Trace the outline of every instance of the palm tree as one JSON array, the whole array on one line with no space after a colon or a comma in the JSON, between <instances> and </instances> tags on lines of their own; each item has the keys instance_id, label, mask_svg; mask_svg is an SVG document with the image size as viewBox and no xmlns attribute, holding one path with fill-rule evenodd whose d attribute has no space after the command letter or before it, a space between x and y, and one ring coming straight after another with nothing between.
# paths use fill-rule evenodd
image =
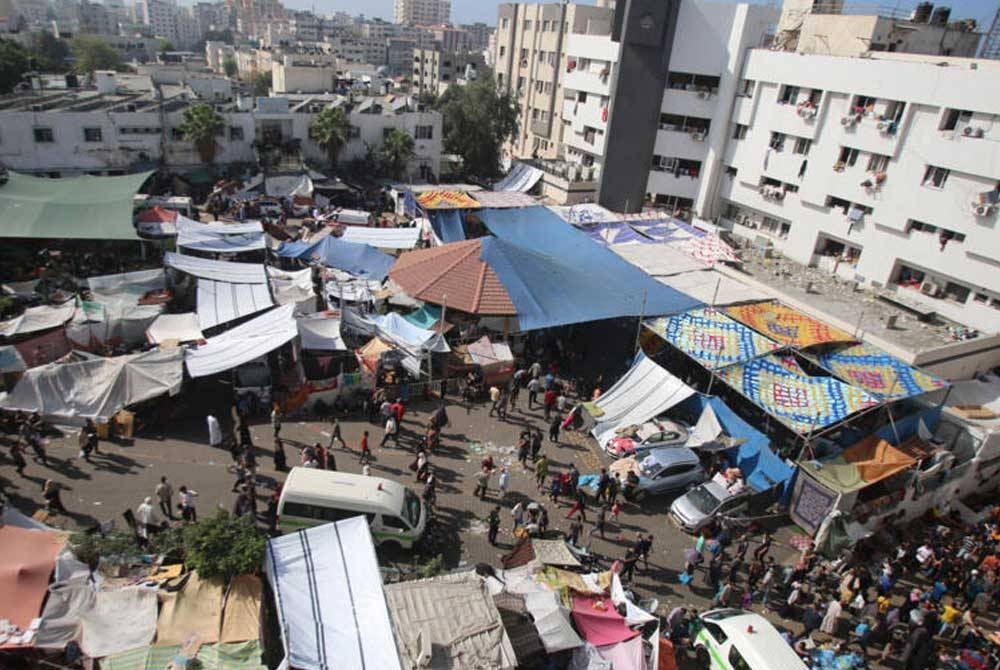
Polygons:
<instances>
[{"instance_id":1,"label":"palm tree","mask_svg":"<svg viewBox=\"0 0 1000 670\"><path fill-rule=\"evenodd\" d=\"M384 138L380 151L380 157L393 179L400 179L407 165L415 154L413 137L404 131L397 129L393 129Z\"/></svg>"},{"instance_id":2,"label":"palm tree","mask_svg":"<svg viewBox=\"0 0 1000 670\"><path fill-rule=\"evenodd\" d=\"M340 108L328 108L321 110L314 120L310 127L310 138L320 146L325 149L330 159L331 167L335 165L339 154L350 139L351 125L346 113Z\"/></svg>"},{"instance_id":3,"label":"palm tree","mask_svg":"<svg viewBox=\"0 0 1000 670\"><path fill-rule=\"evenodd\" d=\"M216 137L222 134L225 126L224 121L214 108L206 104L196 104L186 110L180 128L185 140L193 142L202 161L209 165L213 164L218 146L216 142Z\"/></svg>"}]
</instances>

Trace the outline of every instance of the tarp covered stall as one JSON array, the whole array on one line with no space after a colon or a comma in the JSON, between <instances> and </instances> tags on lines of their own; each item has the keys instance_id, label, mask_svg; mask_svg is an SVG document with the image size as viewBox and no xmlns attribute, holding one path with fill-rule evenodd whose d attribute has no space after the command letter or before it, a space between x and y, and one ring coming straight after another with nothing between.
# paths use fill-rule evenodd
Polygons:
<instances>
[{"instance_id":1,"label":"tarp covered stall","mask_svg":"<svg viewBox=\"0 0 1000 670\"><path fill-rule=\"evenodd\" d=\"M385 315L374 315L364 316L355 310L349 308L344 310L342 316L344 325L362 334L377 337L412 355L419 356L428 353L446 353L451 350L442 333L419 328L397 313L391 312Z\"/></svg>"},{"instance_id":2,"label":"tarp covered stall","mask_svg":"<svg viewBox=\"0 0 1000 670\"><path fill-rule=\"evenodd\" d=\"M413 249L419 240L420 229L416 227L388 228L370 228L354 226L349 226L345 228L341 239L351 242L369 245L373 247L385 249Z\"/></svg>"},{"instance_id":3,"label":"tarp covered stall","mask_svg":"<svg viewBox=\"0 0 1000 670\"><path fill-rule=\"evenodd\" d=\"M507 175L493 186L493 190L499 192L508 191L525 193L531 190L544 175L542 170L528 164L519 162L515 164Z\"/></svg>"},{"instance_id":4,"label":"tarp covered stall","mask_svg":"<svg viewBox=\"0 0 1000 670\"><path fill-rule=\"evenodd\" d=\"M267 282L267 277L264 264L255 263L241 263L213 260L167 252L164 256L164 265L197 278L223 282L250 284L263 284Z\"/></svg>"},{"instance_id":5,"label":"tarp covered stall","mask_svg":"<svg viewBox=\"0 0 1000 670\"><path fill-rule=\"evenodd\" d=\"M768 292L727 276L713 269L695 270L664 276L656 276L657 281L688 295L708 305L724 306L738 303L762 301L770 297Z\"/></svg>"},{"instance_id":6,"label":"tarp covered stall","mask_svg":"<svg viewBox=\"0 0 1000 670\"><path fill-rule=\"evenodd\" d=\"M631 639L641 634L627 626L624 618L613 606L609 599L600 596L592 595L572 594L573 604L572 617L584 640L595 646L613 645ZM599 606L599 601L604 606Z\"/></svg>"},{"instance_id":7,"label":"tarp covered stall","mask_svg":"<svg viewBox=\"0 0 1000 670\"><path fill-rule=\"evenodd\" d=\"M133 197L152 173L144 172L131 175L110 177L84 176L73 178L51 179L9 172L7 182L0 187L0 218L4 223L0 232L0 236L10 238L58 239L137 240L137 236L133 221Z\"/></svg>"},{"instance_id":8,"label":"tarp covered stall","mask_svg":"<svg viewBox=\"0 0 1000 670\"><path fill-rule=\"evenodd\" d=\"M839 423L858 411L877 405L880 401L863 390L829 376L811 376L803 370L793 355L772 354L741 364L728 367L717 372L719 378L766 412L797 433L806 434Z\"/></svg>"},{"instance_id":9,"label":"tarp covered stall","mask_svg":"<svg viewBox=\"0 0 1000 670\"><path fill-rule=\"evenodd\" d=\"M516 655L494 602L481 578L473 572L463 572L422 580L409 581L385 585L385 593L403 668L407 670L462 670L466 668L489 668L493 670L511 670L517 666ZM423 655L426 650L430 650L430 659Z\"/></svg>"},{"instance_id":10,"label":"tarp covered stall","mask_svg":"<svg viewBox=\"0 0 1000 670\"><path fill-rule=\"evenodd\" d=\"M885 352L864 343L819 354L817 358L820 365L847 382L879 397L891 399L902 399L919 395L947 387L948 382L911 366Z\"/></svg>"},{"instance_id":11,"label":"tarp covered stall","mask_svg":"<svg viewBox=\"0 0 1000 670\"><path fill-rule=\"evenodd\" d=\"M141 586L132 586L114 590L96 592L93 608L81 612L82 634L80 642L81 649L88 657L97 658L151 644L157 629L157 589Z\"/></svg>"},{"instance_id":12,"label":"tarp covered stall","mask_svg":"<svg viewBox=\"0 0 1000 670\"><path fill-rule=\"evenodd\" d=\"M583 404L586 411L590 413L596 423L591 432L602 447L611 438L618 427L626 425L639 424L659 415L690 397L695 392L680 380L640 352L629 371L595 402Z\"/></svg>"},{"instance_id":13,"label":"tarp covered stall","mask_svg":"<svg viewBox=\"0 0 1000 670\"><path fill-rule=\"evenodd\" d=\"M440 189L428 191L421 193L416 196L417 201L423 210L459 209L464 210L480 208L479 202L464 192L455 190L446 190Z\"/></svg>"},{"instance_id":14,"label":"tarp covered stall","mask_svg":"<svg viewBox=\"0 0 1000 670\"><path fill-rule=\"evenodd\" d=\"M183 377L183 352L179 348L106 358L88 356L85 360L65 363L53 363L28 370L10 393L0 395L0 406L10 410L39 413L44 416L77 421L87 418L105 421L127 406L165 394L173 395L179 392Z\"/></svg>"},{"instance_id":15,"label":"tarp covered stall","mask_svg":"<svg viewBox=\"0 0 1000 670\"><path fill-rule=\"evenodd\" d=\"M429 212L428 216L435 236L444 244L467 240L464 227L464 214L462 210L442 210Z\"/></svg>"},{"instance_id":16,"label":"tarp covered stall","mask_svg":"<svg viewBox=\"0 0 1000 670\"><path fill-rule=\"evenodd\" d=\"M526 607L533 617L537 631L546 651L550 654L569 649L573 649L582 645L582 641L572 626L569 617L569 610L563 607L558 595L550 591L534 591L524 595Z\"/></svg>"},{"instance_id":17,"label":"tarp covered stall","mask_svg":"<svg viewBox=\"0 0 1000 670\"><path fill-rule=\"evenodd\" d=\"M251 222L235 224L225 224L220 222L202 223L178 215L177 224L178 233L177 246L189 250L212 253L238 253L265 250L265 244L263 228L259 222Z\"/></svg>"},{"instance_id":18,"label":"tarp covered stall","mask_svg":"<svg viewBox=\"0 0 1000 670\"><path fill-rule=\"evenodd\" d=\"M252 315L269 308L274 305L267 283L235 283L216 281L209 279L199 278L197 282L196 300L198 319L201 328L207 329Z\"/></svg>"},{"instance_id":19,"label":"tarp covered stall","mask_svg":"<svg viewBox=\"0 0 1000 670\"><path fill-rule=\"evenodd\" d=\"M481 207L502 209L503 208L518 208L536 206L539 204L537 199L533 196L523 193L515 191L481 191L476 193L475 197Z\"/></svg>"},{"instance_id":20,"label":"tarp covered stall","mask_svg":"<svg viewBox=\"0 0 1000 670\"><path fill-rule=\"evenodd\" d=\"M200 326L197 315L193 313L185 313L183 314L161 314L146 330L147 339L153 344L159 344L166 341L185 342L190 342L204 339Z\"/></svg>"},{"instance_id":21,"label":"tarp covered stall","mask_svg":"<svg viewBox=\"0 0 1000 670\"><path fill-rule=\"evenodd\" d=\"M12 319L0 323L0 336L15 337L50 329L61 326L73 318L76 311L76 303L75 298L59 305L44 305L28 308L20 315Z\"/></svg>"},{"instance_id":22,"label":"tarp covered stall","mask_svg":"<svg viewBox=\"0 0 1000 670\"><path fill-rule=\"evenodd\" d=\"M644 322L646 327L707 369L712 370L743 362L778 349L780 345L727 316L724 311L711 308L701 308Z\"/></svg>"},{"instance_id":23,"label":"tarp covered stall","mask_svg":"<svg viewBox=\"0 0 1000 670\"><path fill-rule=\"evenodd\" d=\"M86 301L81 301L73 318L66 326L66 336L83 350L102 344L124 344L129 346L144 343L146 330L162 313L164 306L160 304L147 305L129 304L108 305Z\"/></svg>"},{"instance_id":24,"label":"tarp covered stall","mask_svg":"<svg viewBox=\"0 0 1000 670\"><path fill-rule=\"evenodd\" d=\"M312 307L315 308L315 291L312 276L313 268L307 268L300 271L284 271L268 266L267 271L273 294L279 305L293 304L298 305L310 301Z\"/></svg>"},{"instance_id":25,"label":"tarp covered stall","mask_svg":"<svg viewBox=\"0 0 1000 670\"><path fill-rule=\"evenodd\" d=\"M762 302L751 304L728 307L726 311L733 318L773 340L785 345L803 348L819 344L845 342L854 342L856 338L840 330L825 324L807 315L776 302Z\"/></svg>"},{"instance_id":26,"label":"tarp covered stall","mask_svg":"<svg viewBox=\"0 0 1000 670\"><path fill-rule=\"evenodd\" d=\"M195 571L188 575L182 588L174 593L168 593L164 597L156 628L156 646L183 645L195 634L202 644L219 643L223 609L223 592L224 582L220 579L203 579Z\"/></svg>"},{"instance_id":27,"label":"tarp covered stall","mask_svg":"<svg viewBox=\"0 0 1000 670\"><path fill-rule=\"evenodd\" d=\"M32 621L40 615L54 568L56 557L65 545L65 534L25 529L11 526L0 526L0 546L4 547L0 555L0 592L3 596L0 600L0 618L8 621L23 632L28 631ZM34 632L20 639L0 635L0 648L8 646L32 645Z\"/></svg>"},{"instance_id":28,"label":"tarp covered stall","mask_svg":"<svg viewBox=\"0 0 1000 670\"><path fill-rule=\"evenodd\" d=\"M309 198L313 197L314 185L312 179L306 174L302 175L289 175L269 177L264 180L264 190L267 195L273 197L286 197L303 196Z\"/></svg>"},{"instance_id":29,"label":"tarp covered stall","mask_svg":"<svg viewBox=\"0 0 1000 670\"><path fill-rule=\"evenodd\" d=\"M514 356L509 346L503 342L492 341L485 336L467 345L466 350L473 363L480 366L489 384L494 380L506 378L514 374Z\"/></svg>"},{"instance_id":30,"label":"tarp covered stall","mask_svg":"<svg viewBox=\"0 0 1000 670\"><path fill-rule=\"evenodd\" d=\"M323 314L317 314L307 317L303 317L296 320L302 348L309 350L327 350L344 351L348 349L342 338L340 330L341 322L339 318L334 317Z\"/></svg>"},{"instance_id":31,"label":"tarp covered stall","mask_svg":"<svg viewBox=\"0 0 1000 670\"><path fill-rule=\"evenodd\" d=\"M328 236L315 243L305 242L287 242L282 244L278 251L280 257L295 258L309 262L316 262L331 268L339 269L358 277L380 280L384 279L395 259L372 246L348 241L343 239Z\"/></svg>"},{"instance_id":32,"label":"tarp covered stall","mask_svg":"<svg viewBox=\"0 0 1000 670\"><path fill-rule=\"evenodd\" d=\"M27 369L24 361L17 349L13 346L8 345L4 346L0 346L0 373L21 372Z\"/></svg>"},{"instance_id":33,"label":"tarp covered stall","mask_svg":"<svg viewBox=\"0 0 1000 670\"><path fill-rule=\"evenodd\" d=\"M363 515L271 539L268 543L265 559L265 573L274 593L287 666L295 668L320 668L393 670L401 667L398 657L381 577L368 524Z\"/></svg>"},{"instance_id":34,"label":"tarp covered stall","mask_svg":"<svg viewBox=\"0 0 1000 670\"><path fill-rule=\"evenodd\" d=\"M208 339L205 344L189 349L185 353L185 362L189 375L195 378L214 374L231 369L260 357L292 340L299 333L293 315L294 305L285 305L271 310L219 335Z\"/></svg>"},{"instance_id":35,"label":"tarp covered stall","mask_svg":"<svg viewBox=\"0 0 1000 670\"><path fill-rule=\"evenodd\" d=\"M91 293L93 302L100 303L113 310L116 305L128 306L137 305L139 301L145 294L166 288L166 277L162 268L144 270L91 277L87 278L88 287Z\"/></svg>"}]
</instances>

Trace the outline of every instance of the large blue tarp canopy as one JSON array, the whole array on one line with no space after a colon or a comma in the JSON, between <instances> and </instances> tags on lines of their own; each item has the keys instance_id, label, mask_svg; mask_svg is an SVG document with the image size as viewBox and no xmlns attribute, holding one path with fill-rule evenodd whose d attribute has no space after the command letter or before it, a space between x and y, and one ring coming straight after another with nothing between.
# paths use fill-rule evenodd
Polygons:
<instances>
[{"instance_id":1,"label":"large blue tarp canopy","mask_svg":"<svg viewBox=\"0 0 1000 670\"><path fill-rule=\"evenodd\" d=\"M369 245L352 242L332 237L326 237L315 243L301 242L283 243L278 252L278 256L302 259L311 262L318 262L328 267L342 270L356 276L380 281L385 278L395 259L388 255Z\"/></svg>"},{"instance_id":2,"label":"large blue tarp canopy","mask_svg":"<svg viewBox=\"0 0 1000 670\"><path fill-rule=\"evenodd\" d=\"M466 239L463 223L464 211L451 209L452 210L437 210L431 211L428 215L433 229L438 238L444 243L462 241Z\"/></svg>"},{"instance_id":3,"label":"large blue tarp canopy","mask_svg":"<svg viewBox=\"0 0 1000 670\"><path fill-rule=\"evenodd\" d=\"M695 299L660 283L606 248L594 244L587 236L544 207L505 210L485 209L476 213L496 238L483 238L481 257L494 271L508 292L517 310L521 329L526 330L628 316L675 314L700 305Z\"/></svg>"},{"instance_id":4,"label":"large blue tarp canopy","mask_svg":"<svg viewBox=\"0 0 1000 670\"><path fill-rule=\"evenodd\" d=\"M730 437L747 440L743 444L726 452L741 471L748 485L756 491L761 492L769 490L777 486L784 486L791 481L795 470L787 464L770 449L770 442L766 435L755 429L736 414L718 397L696 394L685 401L683 407L692 411L695 416L699 416L706 406L711 406L722 429Z\"/></svg>"}]
</instances>

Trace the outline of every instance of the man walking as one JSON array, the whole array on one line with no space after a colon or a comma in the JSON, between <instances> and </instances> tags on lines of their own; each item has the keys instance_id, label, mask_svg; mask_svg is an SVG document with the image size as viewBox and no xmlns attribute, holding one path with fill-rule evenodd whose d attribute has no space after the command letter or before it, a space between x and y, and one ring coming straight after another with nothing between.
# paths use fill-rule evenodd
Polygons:
<instances>
[{"instance_id":1,"label":"man walking","mask_svg":"<svg viewBox=\"0 0 1000 670\"><path fill-rule=\"evenodd\" d=\"M501 507L497 504L490 513L488 519L488 540L491 546L495 546L500 525L500 515Z\"/></svg>"},{"instance_id":2,"label":"man walking","mask_svg":"<svg viewBox=\"0 0 1000 670\"><path fill-rule=\"evenodd\" d=\"M489 394L491 402L491 407L488 414L491 418L495 413L498 417L500 414L500 403L501 393L499 388L495 385L492 385L489 390Z\"/></svg>"},{"instance_id":3,"label":"man walking","mask_svg":"<svg viewBox=\"0 0 1000 670\"><path fill-rule=\"evenodd\" d=\"M369 435L368 430L364 430L360 445L361 453L360 452L359 464L363 465L372 463L371 453L368 441Z\"/></svg>"},{"instance_id":4,"label":"man walking","mask_svg":"<svg viewBox=\"0 0 1000 670\"><path fill-rule=\"evenodd\" d=\"M333 447L335 442L339 442L342 448L346 450L347 446L342 437L341 426L338 419L334 417L332 422L331 437L329 447L331 450Z\"/></svg>"},{"instance_id":5,"label":"man walking","mask_svg":"<svg viewBox=\"0 0 1000 670\"><path fill-rule=\"evenodd\" d=\"M548 477L548 461L546 455L541 455L535 462L535 476L536 484L539 490L542 490Z\"/></svg>"},{"instance_id":6,"label":"man walking","mask_svg":"<svg viewBox=\"0 0 1000 670\"><path fill-rule=\"evenodd\" d=\"M282 419L281 412L277 403L274 403L270 417L271 424L273 429L273 437L277 439L280 435L280 431L282 426Z\"/></svg>"},{"instance_id":7,"label":"man walking","mask_svg":"<svg viewBox=\"0 0 1000 670\"><path fill-rule=\"evenodd\" d=\"M476 477L476 486L473 493L474 497L479 497L481 500L485 498L488 488L489 479L493 471L484 466L483 466Z\"/></svg>"},{"instance_id":8,"label":"man walking","mask_svg":"<svg viewBox=\"0 0 1000 670\"><path fill-rule=\"evenodd\" d=\"M184 484L179 489L181 511L183 520L189 522L197 522L197 515L195 507L195 499L199 494L192 489L188 489Z\"/></svg>"},{"instance_id":9,"label":"man walking","mask_svg":"<svg viewBox=\"0 0 1000 670\"><path fill-rule=\"evenodd\" d=\"M601 468L598 480L597 490L595 498L595 501L600 502L604 501L609 487L610 479L606 468Z\"/></svg>"},{"instance_id":10,"label":"man walking","mask_svg":"<svg viewBox=\"0 0 1000 670\"><path fill-rule=\"evenodd\" d=\"M541 384L537 377L533 377L527 384L528 396L528 410L530 411L538 401L538 394L541 388Z\"/></svg>"},{"instance_id":11,"label":"man walking","mask_svg":"<svg viewBox=\"0 0 1000 670\"><path fill-rule=\"evenodd\" d=\"M173 486L168 481L166 476L161 476L160 483L156 486L155 491L159 504L159 507L164 516L172 520L175 518L172 509Z\"/></svg>"}]
</instances>

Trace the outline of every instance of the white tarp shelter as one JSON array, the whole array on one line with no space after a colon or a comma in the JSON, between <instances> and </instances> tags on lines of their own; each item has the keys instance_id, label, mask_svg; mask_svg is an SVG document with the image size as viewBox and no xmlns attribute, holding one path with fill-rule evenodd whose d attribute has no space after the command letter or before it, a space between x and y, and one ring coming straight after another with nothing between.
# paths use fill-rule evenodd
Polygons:
<instances>
[{"instance_id":1,"label":"white tarp shelter","mask_svg":"<svg viewBox=\"0 0 1000 670\"><path fill-rule=\"evenodd\" d=\"M76 300L72 299L60 305L44 305L28 308L20 315L8 321L0 322L0 336L13 337L41 331L61 326L73 318L76 308Z\"/></svg>"},{"instance_id":2,"label":"white tarp shelter","mask_svg":"<svg viewBox=\"0 0 1000 670\"><path fill-rule=\"evenodd\" d=\"M660 244L626 244L610 245L610 249L624 260L639 268L648 274L657 278L680 273L708 269L705 263L693 258L671 244Z\"/></svg>"},{"instance_id":3,"label":"white tarp shelter","mask_svg":"<svg viewBox=\"0 0 1000 670\"><path fill-rule=\"evenodd\" d=\"M24 361L20 354L14 346L10 345L0 346L0 373L17 372L21 372L27 369Z\"/></svg>"},{"instance_id":4,"label":"white tarp shelter","mask_svg":"<svg viewBox=\"0 0 1000 670\"><path fill-rule=\"evenodd\" d=\"M338 223L356 226L367 226L372 222L372 217L371 213L365 211L342 208L333 213L333 217Z\"/></svg>"},{"instance_id":5,"label":"white tarp shelter","mask_svg":"<svg viewBox=\"0 0 1000 670\"><path fill-rule=\"evenodd\" d=\"M267 277L264 264L254 263L241 263L213 260L167 252L164 256L164 265L184 273L203 279L235 283L267 283Z\"/></svg>"},{"instance_id":6,"label":"white tarp shelter","mask_svg":"<svg viewBox=\"0 0 1000 670\"><path fill-rule=\"evenodd\" d=\"M164 309L164 305L142 305L125 303L123 298L122 302L109 304L92 302L82 302L71 321L66 325L66 335L74 343L84 348L92 346L94 342L102 343L117 342L132 345L144 342L146 329L155 321Z\"/></svg>"},{"instance_id":7,"label":"white tarp shelter","mask_svg":"<svg viewBox=\"0 0 1000 670\"><path fill-rule=\"evenodd\" d=\"M527 192L531 190L543 176L543 172L538 168L522 163L516 163L504 179L494 185L493 191L508 191Z\"/></svg>"},{"instance_id":8,"label":"white tarp shelter","mask_svg":"<svg viewBox=\"0 0 1000 670\"><path fill-rule=\"evenodd\" d=\"M350 226L345 228L342 239L353 242L370 245L377 248L390 249L413 249L416 245L420 235L420 229L416 227L392 228L377 228Z\"/></svg>"},{"instance_id":9,"label":"white tarp shelter","mask_svg":"<svg viewBox=\"0 0 1000 670\"><path fill-rule=\"evenodd\" d=\"M683 272L667 276L653 276L657 281L688 295L707 305L728 305L737 303L763 301L773 298L771 294L712 269L705 269Z\"/></svg>"},{"instance_id":10,"label":"white tarp shelter","mask_svg":"<svg viewBox=\"0 0 1000 670\"><path fill-rule=\"evenodd\" d=\"M340 670L401 670L380 573L368 524L363 515L270 539L265 557L265 571L274 593L285 656L282 668L336 668Z\"/></svg>"},{"instance_id":11,"label":"white tarp shelter","mask_svg":"<svg viewBox=\"0 0 1000 670\"><path fill-rule=\"evenodd\" d=\"M162 268L91 277L86 280L92 295L92 301L102 304L113 311L116 305L136 305L141 297L149 292L166 288L165 275Z\"/></svg>"},{"instance_id":12,"label":"white tarp shelter","mask_svg":"<svg viewBox=\"0 0 1000 670\"><path fill-rule=\"evenodd\" d=\"M210 375L231 369L260 357L281 346L294 338L298 332L293 315L294 305L284 305L264 313L257 317L219 335L208 339L205 344L185 350L185 362L189 375L196 378Z\"/></svg>"},{"instance_id":13,"label":"white tarp shelter","mask_svg":"<svg viewBox=\"0 0 1000 670\"><path fill-rule=\"evenodd\" d=\"M299 176L287 176L269 177L264 181L266 195L273 197L290 197L299 196L308 198L312 198L314 189L313 183L307 174Z\"/></svg>"},{"instance_id":14,"label":"white tarp shelter","mask_svg":"<svg viewBox=\"0 0 1000 670\"><path fill-rule=\"evenodd\" d=\"M177 247L198 251L216 253L236 253L266 249L263 228L259 222L251 222L227 224L221 222L201 223L179 215L177 222L178 235L177 240Z\"/></svg>"},{"instance_id":15,"label":"white tarp shelter","mask_svg":"<svg viewBox=\"0 0 1000 670\"><path fill-rule=\"evenodd\" d=\"M149 342L153 344L158 344L165 341L172 341L183 342L196 341L204 339L200 326L197 315L193 313L184 313L182 314L162 314L146 329L146 335Z\"/></svg>"},{"instance_id":16,"label":"white tarp shelter","mask_svg":"<svg viewBox=\"0 0 1000 670\"><path fill-rule=\"evenodd\" d=\"M307 268L303 270L290 272L268 267L267 271L274 297L280 305L295 304L314 299L315 295L312 277L312 268Z\"/></svg>"},{"instance_id":17,"label":"white tarp shelter","mask_svg":"<svg viewBox=\"0 0 1000 670\"><path fill-rule=\"evenodd\" d=\"M274 305L267 283L235 283L215 281L208 279L198 278L196 300L198 320L201 328L206 329L257 313Z\"/></svg>"},{"instance_id":18,"label":"white tarp shelter","mask_svg":"<svg viewBox=\"0 0 1000 670\"><path fill-rule=\"evenodd\" d=\"M168 393L173 395L179 392L183 377L183 353L180 349L150 351L138 354L106 358L88 355L82 360L66 363L55 362L28 370L11 392L0 396L0 406L10 410L37 412L46 417L75 420L89 418L103 421L110 418L124 407Z\"/></svg>"},{"instance_id":19,"label":"white tarp shelter","mask_svg":"<svg viewBox=\"0 0 1000 670\"><path fill-rule=\"evenodd\" d=\"M331 303L335 301L356 302L374 302L375 294L382 290L382 285L380 281L357 278L350 278L346 280L337 279L325 282L325 291Z\"/></svg>"},{"instance_id":20,"label":"white tarp shelter","mask_svg":"<svg viewBox=\"0 0 1000 670\"><path fill-rule=\"evenodd\" d=\"M327 350L346 351L348 348L343 341L340 330L341 322L339 318L334 317L323 314L315 314L310 316L297 319L297 323L302 349L313 350Z\"/></svg>"},{"instance_id":21,"label":"white tarp shelter","mask_svg":"<svg viewBox=\"0 0 1000 670\"><path fill-rule=\"evenodd\" d=\"M643 423L682 402L694 393L692 389L652 360L640 353L630 370L593 404L601 413L595 417L596 423L591 432L602 447L613 436L616 428L627 425Z\"/></svg>"},{"instance_id":22,"label":"white tarp shelter","mask_svg":"<svg viewBox=\"0 0 1000 670\"><path fill-rule=\"evenodd\" d=\"M584 643L574 630L570 620L569 611L563 606L557 593L550 591L538 590L523 594L526 607L534 620L534 624L547 653L551 654L560 651L579 647Z\"/></svg>"}]
</instances>

